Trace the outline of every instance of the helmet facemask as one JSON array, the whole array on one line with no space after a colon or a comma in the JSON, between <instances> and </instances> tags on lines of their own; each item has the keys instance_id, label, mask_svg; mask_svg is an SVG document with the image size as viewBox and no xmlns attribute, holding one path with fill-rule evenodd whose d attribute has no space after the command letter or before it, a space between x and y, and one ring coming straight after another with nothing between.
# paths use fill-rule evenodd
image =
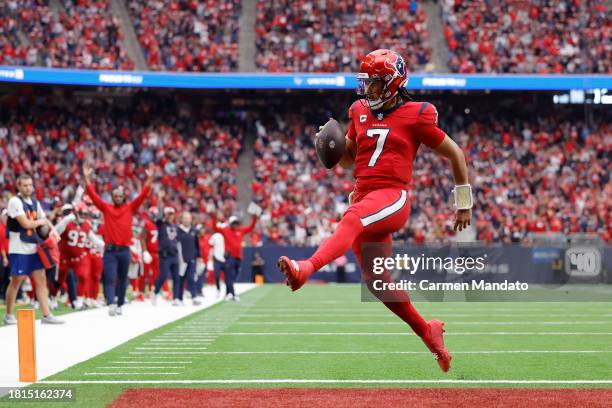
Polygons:
<instances>
[{"instance_id":1,"label":"helmet facemask","mask_svg":"<svg viewBox=\"0 0 612 408\"><path fill-rule=\"evenodd\" d=\"M386 81L380 77L376 77L370 78L367 73L358 73L357 78L357 95L365 99L368 105L371 110L378 110L388 101L394 97L397 93L392 94L388 89L388 85L390 81ZM380 93L377 99L371 99L368 95L368 91L375 82L383 83L380 92Z\"/></svg>"}]
</instances>

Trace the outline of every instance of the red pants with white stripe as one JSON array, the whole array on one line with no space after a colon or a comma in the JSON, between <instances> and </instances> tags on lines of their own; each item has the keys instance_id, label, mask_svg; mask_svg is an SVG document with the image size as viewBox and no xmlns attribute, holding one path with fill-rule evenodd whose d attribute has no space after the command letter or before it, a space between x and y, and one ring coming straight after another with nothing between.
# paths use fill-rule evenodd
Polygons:
<instances>
[{"instance_id":1,"label":"red pants with white stripe","mask_svg":"<svg viewBox=\"0 0 612 408\"><path fill-rule=\"evenodd\" d=\"M348 249L352 248L359 262L362 272L362 281L374 295L378 298L394 313L408 324L420 338L426 335L428 328L427 324L410 302L408 295L405 291L374 290L373 285L374 281L393 282L388 270L377 276L373 271L373 259L379 257L392 257L392 233L397 231L405 225L409 217L410 207L407 191L401 189L389 188L363 193L358 192L354 195L353 202L344 214L334 233L322 244L309 260L313 265L315 271L344 254Z\"/></svg>"},{"instance_id":2,"label":"red pants with white stripe","mask_svg":"<svg viewBox=\"0 0 612 408\"><path fill-rule=\"evenodd\" d=\"M60 261L57 286L53 288L51 295L56 296L58 290L66 280L68 274L70 270L74 270L77 281L77 293L79 297L85 297L88 293L90 288L91 270L91 265L90 258L86 253L81 256L76 258L62 258Z\"/></svg>"},{"instance_id":3,"label":"red pants with white stripe","mask_svg":"<svg viewBox=\"0 0 612 408\"><path fill-rule=\"evenodd\" d=\"M316 270L331 262L352 248L361 264L363 245L376 243L388 248L389 257L391 253L391 234L404 226L408 220L410 209L407 191L395 188L387 188L364 193L356 192L353 198L353 202L345 212L334 233L327 239L310 259ZM370 273L371 268L361 268L364 274Z\"/></svg>"}]
</instances>

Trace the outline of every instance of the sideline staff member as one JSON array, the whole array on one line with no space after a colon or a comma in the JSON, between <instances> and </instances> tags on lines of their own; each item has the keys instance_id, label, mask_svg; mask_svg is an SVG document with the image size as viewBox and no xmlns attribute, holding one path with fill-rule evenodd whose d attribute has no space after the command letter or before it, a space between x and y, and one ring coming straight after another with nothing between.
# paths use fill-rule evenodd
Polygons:
<instances>
[{"instance_id":1,"label":"sideline staff member","mask_svg":"<svg viewBox=\"0 0 612 408\"><path fill-rule=\"evenodd\" d=\"M154 174L151 168L146 171L147 178L144 188L132 202L125 203L124 189L120 186L114 189L111 194L112 198L112 204L103 201L97 194L91 180L92 169L84 164L83 173L86 184L86 191L94 204L103 214L104 220L103 236L105 244L103 259L104 294L109 308L109 316L121 315L126 293L128 272L131 256L129 247L131 243L132 233L133 216L150 192Z\"/></svg>"},{"instance_id":2,"label":"sideline staff member","mask_svg":"<svg viewBox=\"0 0 612 408\"><path fill-rule=\"evenodd\" d=\"M6 309L5 324L16 324L17 320L13 314L17 293L22 282L29 276L33 281L43 317L41 321L45 324L60 324L65 323L51 314L48 305L48 295L45 271L37 252L37 245L38 239L34 230L43 225L48 225L53 234L53 226L46 217L40 204L33 196L34 188L31 176L24 174L17 179L18 194L10 199L8 205L8 214L7 229L9 233L9 258L11 278L6 291Z\"/></svg>"}]
</instances>

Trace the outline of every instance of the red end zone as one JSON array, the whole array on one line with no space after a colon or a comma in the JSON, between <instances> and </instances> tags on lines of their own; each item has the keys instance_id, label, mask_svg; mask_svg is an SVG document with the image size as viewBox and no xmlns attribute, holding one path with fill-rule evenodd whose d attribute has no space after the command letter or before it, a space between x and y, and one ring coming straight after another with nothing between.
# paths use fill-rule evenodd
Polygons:
<instances>
[{"instance_id":1,"label":"red end zone","mask_svg":"<svg viewBox=\"0 0 612 408\"><path fill-rule=\"evenodd\" d=\"M293 407L325 407L336 408L348 406L352 407L371 406L389 407L394 406L437 407L443 406L462 407L494 406L499 407L557 407L568 406L609 407L612 400L612 389L539 389L507 388L487 389L481 388L459 389L448 388L440 389L431 388L397 389L388 388L378 389L302 389L283 388L277 389L239 389L142 388L125 390L109 407L116 408L133 408L152 407L159 408L182 407Z\"/></svg>"}]
</instances>

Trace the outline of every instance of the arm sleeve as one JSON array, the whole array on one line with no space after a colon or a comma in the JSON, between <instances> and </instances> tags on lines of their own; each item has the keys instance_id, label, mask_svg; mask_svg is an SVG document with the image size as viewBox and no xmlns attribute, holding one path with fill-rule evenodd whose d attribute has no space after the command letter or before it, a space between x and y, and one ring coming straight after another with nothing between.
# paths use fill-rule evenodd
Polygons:
<instances>
[{"instance_id":1,"label":"arm sleeve","mask_svg":"<svg viewBox=\"0 0 612 408\"><path fill-rule=\"evenodd\" d=\"M61 219L55 226L56 231L61 235L65 230L68 224L76 219L75 214L71 214Z\"/></svg>"},{"instance_id":2,"label":"arm sleeve","mask_svg":"<svg viewBox=\"0 0 612 408\"><path fill-rule=\"evenodd\" d=\"M434 149L440 145L446 136L446 133L438 127L438 113L434 105L427 102L423 102L418 115L416 123L414 127L415 134L418 140L422 143L433 149Z\"/></svg>"},{"instance_id":3,"label":"arm sleeve","mask_svg":"<svg viewBox=\"0 0 612 408\"><path fill-rule=\"evenodd\" d=\"M90 230L88 236L92 243L99 249L103 249L105 245L104 241L100 238L97 234Z\"/></svg>"},{"instance_id":4,"label":"arm sleeve","mask_svg":"<svg viewBox=\"0 0 612 408\"><path fill-rule=\"evenodd\" d=\"M145 184L145 186L138 196L131 202L130 201L130 206L133 212L134 211L135 211L140 207L151 190L151 186L149 184Z\"/></svg>"},{"instance_id":5,"label":"arm sleeve","mask_svg":"<svg viewBox=\"0 0 612 408\"><path fill-rule=\"evenodd\" d=\"M357 101L353 103L349 109L348 113L349 121L347 131L347 136L350 140L355 141L356 141L356 137L357 135L354 123L353 116L355 115L356 105L360 101Z\"/></svg>"},{"instance_id":6,"label":"arm sleeve","mask_svg":"<svg viewBox=\"0 0 612 408\"><path fill-rule=\"evenodd\" d=\"M84 190L82 186L80 185L79 185L76 190L73 202L73 205L76 205L82 201L83 193L84 195Z\"/></svg>"},{"instance_id":7,"label":"arm sleeve","mask_svg":"<svg viewBox=\"0 0 612 408\"><path fill-rule=\"evenodd\" d=\"M86 191L92 200L93 204L99 209L100 209L103 213L106 207L106 203L99 197L95 191L94 185L90 183L86 185Z\"/></svg>"}]
</instances>

